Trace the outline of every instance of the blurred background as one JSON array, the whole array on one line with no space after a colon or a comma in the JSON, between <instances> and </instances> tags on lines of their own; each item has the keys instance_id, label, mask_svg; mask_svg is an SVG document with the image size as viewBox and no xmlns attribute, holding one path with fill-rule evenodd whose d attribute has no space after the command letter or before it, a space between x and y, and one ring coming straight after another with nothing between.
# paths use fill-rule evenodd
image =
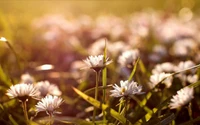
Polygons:
<instances>
[{"instance_id":1,"label":"blurred background","mask_svg":"<svg viewBox=\"0 0 200 125\"><path fill-rule=\"evenodd\" d=\"M108 42L108 55L115 63L109 67L108 80L111 84L116 83L121 79L126 79L128 75L127 71L120 73L122 71L117 69L119 66L117 62L118 56L126 49L138 48L141 53L141 58L149 72L155 64L169 61L173 62L184 61L188 59L194 60L197 65L200 61L200 56L198 56L200 52L199 36L200 24L199 16L200 12L200 0L95 0L28 0L0 0L0 37L5 37L9 42L15 51L16 55L6 43L0 41L0 65L3 70L10 78L13 84L17 84L20 80L21 74L28 73L34 77L35 81L47 80L58 85L61 90L66 101L66 105L71 105L73 108L73 96L77 96L70 87L75 86L82 90L89 88L94 87L94 76L93 72L88 73L78 70L83 67L81 62L89 55L95 55L103 53L105 38ZM77 112L81 111L89 105L84 103L75 109L70 107L63 111L65 115L77 115ZM180 44L177 40L185 40L182 48L177 49ZM4 95L6 90L0 91L0 95ZM154 49L153 45L161 45L156 47ZM80 113L80 117L85 115ZM192 52L196 49L197 53ZM1 85L4 81L1 81Z\"/></svg>"}]
</instances>

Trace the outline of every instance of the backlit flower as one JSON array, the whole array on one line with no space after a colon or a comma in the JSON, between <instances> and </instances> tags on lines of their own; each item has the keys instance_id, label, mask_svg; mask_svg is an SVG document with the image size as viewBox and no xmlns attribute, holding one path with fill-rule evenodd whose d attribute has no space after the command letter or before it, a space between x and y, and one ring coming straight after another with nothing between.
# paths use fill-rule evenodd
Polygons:
<instances>
[{"instance_id":1,"label":"backlit flower","mask_svg":"<svg viewBox=\"0 0 200 125\"><path fill-rule=\"evenodd\" d=\"M190 83L196 83L198 80L199 79L197 74L193 75L188 75L187 77L187 81Z\"/></svg>"},{"instance_id":2,"label":"backlit flower","mask_svg":"<svg viewBox=\"0 0 200 125\"><path fill-rule=\"evenodd\" d=\"M175 65L173 63L167 62L163 62L165 63L157 64L152 71L153 74L158 74L163 72L170 73L174 72L175 68Z\"/></svg>"},{"instance_id":3,"label":"backlit flower","mask_svg":"<svg viewBox=\"0 0 200 125\"><path fill-rule=\"evenodd\" d=\"M40 93L40 96L43 97L44 97L49 94L51 95L60 96L62 93L59 89L57 85L53 84L50 84L49 81L40 81L39 83L38 81L36 85L35 85L38 89Z\"/></svg>"},{"instance_id":4,"label":"backlit flower","mask_svg":"<svg viewBox=\"0 0 200 125\"><path fill-rule=\"evenodd\" d=\"M135 50L130 50L123 52L121 56L119 56L118 61L118 62L121 66L128 67L132 68L136 60L138 59L139 55L139 50L137 49L133 49Z\"/></svg>"},{"instance_id":5,"label":"backlit flower","mask_svg":"<svg viewBox=\"0 0 200 125\"><path fill-rule=\"evenodd\" d=\"M96 70L94 71L98 71L102 69L106 66L112 62L113 61L109 61L109 57L108 59L107 57L104 64L104 56L103 55L100 55L96 56L89 56L87 59L83 60L87 65L87 67Z\"/></svg>"},{"instance_id":6,"label":"backlit flower","mask_svg":"<svg viewBox=\"0 0 200 125\"><path fill-rule=\"evenodd\" d=\"M17 98L21 101L27 101L27 100L29 97L36 98L39 96L39 92L36 87L35 88L33 84L29 84L21 83L19 84L13 85L9 88L11 89L8 89L6 94L11 98Z\"/></svg>"},{"instance_id":7,"label":"backlit flower","mask_svg":"<svg viewBox=\"0 0 200 125\"><path fill-rule=\"evenodd\" d=\"M178 91L177 90L177 94L173 96L169 105L170 110L171 109L175 109L180 107L183 106L188 103L194 98L193 93L194 95L194 89L192 88L186 87L182 89Z\"/></svg>"},{"instance_id":8,"label":"backlit flower","mask_svg":"<svg viewBox=\"0 0 200 125\"><path fill-rule=\"evenodd\" d=\"M36 106L36 108L37 112L46 111L47 114L51 116L57 113L61 113L55 110L58 109L61 104L63 103L63 99L61 97L50 95L45 96L47 97L40 99L42 100L38 102Z\"/></svg>"},{"instance_id":9,"label":"backlit flower","mask_svg":"<svg viewBox=\"0 0 200 125\"><path fill-rule=\"evenodd\" d=\"M120 86L116 85L118 84L113 85L114 90L109 91L111 92L111 95L109 95L115 97L119 97L130 96L136 94L140 94L144 93L140 91L142 91L142 86L138 85L137 82L131 81L133 82L129 82L128 80L126 81L120 81Z\"/></svg>"},{"instance_id":10,"label":"backlit flower","mask_svg":"<svg viewBox=\"0 0 200 125\"><path fill-rule=\"evenodd\" d=\"M149 84L151 88L154 88L157 84L161 82L165 84L168 89L171 85L172 83L172 77L170 75L172 74L166 73L163 72L163 73L154 74L150 76L150 83ZM167 79L164 79L165 78Z\"/></svg>"},{"instance_id":11,"label":"backlit flower","mask_svg":"<svg viewBox=\"0 0 200 125\"><path fill-rule=\"evenodd\" d=\"M188 61L184 61L180 62L176 68L176 71L179 71L187 69L195 65L193 61L189 60Z\"/></svg>"}]
</instances>

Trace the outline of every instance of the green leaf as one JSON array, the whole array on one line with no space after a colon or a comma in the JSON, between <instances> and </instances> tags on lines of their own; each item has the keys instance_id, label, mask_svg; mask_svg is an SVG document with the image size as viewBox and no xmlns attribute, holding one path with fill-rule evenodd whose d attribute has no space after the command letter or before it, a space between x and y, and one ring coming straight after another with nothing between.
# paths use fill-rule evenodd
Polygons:
<instances>
[{"instance_id":1,"label":"green leaf","mask_svg":"<svg viewBox=\"0 0 200 125\"><path fill-rule=\"evenodd\" d=\"M103 87L106 87L107 85L107 68L105 67L102 72L102 81ZM106 39L105 41L104 54L104 65L106 62L107 56L107 52ZM106 91L107 90L103 89L103 103L107 102L106 101ZM106 121L106 114L104 110L103 113L103 121Z\"/></svg>"},{"instance_id":2,"label":"green leaf","mask_svg":"<svg viewBox=\"0 0 200 125\"><path fill-rule=\"evenodd\" d=\"M10 121L13 125L18 125L18 122L17 124L16 119L15 121L11 115L8 116Z\"/></svg>"},{"instance_id":3,"label":"green leaf","mask_svg":"<svg viewBox=\"0 0 200 125\"><path fill-rule=\"evenodd\" d=\"M164 116L159 117L155 117L155 119L150 120L144 125L169 125L169 123L171 123L175 118L175 116L173 112L172 114L171 114Z\"/></svg>"},{"instance_id":4,"label":"green leaf","mask_svg":"<svg viewBox=\"0 0 200 125\"><path fill-rule=\"evenodd\" d=\"M137 66L138 63L140 59L138 58L131 73L128 79L128 81L131 81L135 73Z\"/></svg>"},{"instance_id":5,"label":"green leaf","mask_svg":"<svg viewBox=\"0 0 200 125\"><path fill-rule=\"evenodd\" d=\"M142 60L140 60L139 63L140 68L142 72L143 73L147 73L147 71Z\"/></svg>"},{"instance_id":6,"label":"green leaf","mask_svg":"<svg viewBox=\"0 0 200 125\"><path fill-rule=\"evenodd\" d=\"M73 123L79 125L94 125L92 124L94 123L90 122L80 119L72 117L60 116L59 117L55 117L54 119L60 122L68 124Z\"/></svg>"},{"instance_id":7,"label":"green leaf","mask_svg":"<svg viewBox=\"0 0 200 125\"><path fill-rule=\"evenodd\" d=\"M111 115L113 117L119 121L123 124L125 124L126 120L124 117L124 116L121 115L113 109L108 106L108 105L100 103L100 102L91 97L87 95L75 88L73 88L75 92L85 100L94 106L103 110L104 111L106 111L106 113Z\"/></svg>"},{"instance_id":8,"label":"green leaf","mask_svg":"<svg viewBox=\"0 0 200 125\"><path fill-rule=\"evenodd\" d=\"M4 72L1 66L0 67L0 77L2 82L8 87L10 87L12 84L10 80L6 74Z\"/></svg>"}]
</instances>

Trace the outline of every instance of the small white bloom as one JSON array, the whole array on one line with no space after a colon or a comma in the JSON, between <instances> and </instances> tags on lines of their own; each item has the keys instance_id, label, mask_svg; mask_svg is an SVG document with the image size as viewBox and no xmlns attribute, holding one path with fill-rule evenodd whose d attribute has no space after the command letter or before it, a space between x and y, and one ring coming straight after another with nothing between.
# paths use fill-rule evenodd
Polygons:
<instances>
[{"instance_id":1,"label":"small white bloom","mask_svg":"<svg viewBox=\"0 0 200 125\"><path fill-rule=\"evenodd\" d=\"M117 97L128 96L136 94L140 94L144 93L140 91L142 91L142 86L139 85L135 82L134 81L130 82L128 80L126 81L120 81L120 85L119 87L116 83L113 87L115 89L110 91L112 94L109 96Z\"/></svg>"},{"instance_id":2,"label":"small white bloom","mask_svg":"<svg viewBox=\"0 0 200 125\"><path fill-rule=\"evenodd\" d=\"M153 70L152 71L153 74L156 74L164 72L169 73L174 72L175 66L175 65L169 62L163 62L165 63L157 64Z\"/></svg>"},{"instance_id":3,"label":"small white bloom","mask_svg":"<svg viewBox=\"0 0 200 125\"><path fill-rule=\"evenodd\" d=\"M179 63L177 67L176 66L176 71L179 71L187 69L195 65L193 61L189 60L184 62L183 61Z\"/></svg>"},{"instance_id":4,"label":"small white bloom","mask_svg":"<svg viewBox=\"0 0 200 125\"><path fill-rule=\"evenodd\" d=\"M45 96L47 97L40 99L42 100L38 102L36 106L36 108L37 112L46 111L47 114L52 116L53 115L57 113L60 113L55 110L58 109L61 104L63 103L63 99L57 96L49 95Z\"/></svg>"},{"instance_id":5,"label":"small white bloom","mask_svg":"<svg viewBox=\"0 0 200 125\"><path fill-rule=\"evenodd\" d=\"M26 73L27 74L22 74L21 77L21 83L32 84L34 81L34 79L30 74Z\"/></svg>"},{"instance_id":6,"label":"small white bloom","mask_svg":"<svg viewBox=\"0 0 200 125\"><path fill-rule=\"evenodd\" d=\"M188 75L187 77L187 81L190 83L196 83L198 80L198 75L196 74L194 75Z\"/></svg>"},{"instance_id":7,"label":"small white bloom","mask_svg":"<svg viewBox=\"0 0 200 125\"><path fill-rule=\"evenodd\" d=\"M173 96L169 105L170 110L171 109L175 109L180 107L183 106L188 103L194 98L193 93L194 95L194 89L192 88L186 87L182 89L178 91L177 90L177 94Z\"/></svg>"},{"instance_id":8,"label":"small white bloom","mask_svg":"<svg viewBox=\"0 0 200 125\"><path fill-rule=\"evenodd\" d=\"M137 49L133 49L135 50L130 50L123 52L121 56L119 56L118 61L118 63L122 66L128 67L132 67L133 66L135 61L138 59L139 55L139 50Z\"/></svg>"},{"instance_id":9,"label":"small white bloom","mask_svg":"<svg viewBox=\"0 0 200 125\"><path fill-rule=\"evenodd\" d=\"M35 85L38 89L40 93L40 96L43 97L44 97L49 94L52 95L59 96L63 93L59 90L58 86L57 86L54 84L50 84L49 81L40 81L39 83L38 81L36 85Z\"/></svg>"},{"instance_id":10,"label":"small white bloom","mask_svg":"<svg viewBox=\"0 0 200 125\"><path fill-rule=\"evenodd\" d=\"M36 98L38 98L39 94L39 92L36 87L35 88L33 84L29 84L21 83L19 84L13 85L9 88L11 89L8 89L6 94L11 98L17 98L22 101L26 101L29 97Z\"/></svg>"},{"instance_id":11,"label":"small white bloom","mask_svg":"<svg viewBox=\"0 0 200 125\"><path fill-rule=\"evenodd\" d=\"M198 42L197 42L192 39L183 39L176 41L173 45L171 49L172 55L179 56L187 56L195 53L194 52L193 50L197 50L198 48Z\"/></svg>"},{"instance_id":12,"label":"small white bloom","mask_svg":"<svg viewBox=\"0 0 200 125\"><path fill-rule=\"evenodd\" d=\"M154 74L150 76L150 82L152 83L149 83L150 87L153 88L159 83L161 82L161 80L163 84L164 83L168 89L171 85L172 83L172 77L170 75L172 74L166 73L163 72L163 73ZM162 80L165 78L166 78L163 82Z\"/></svg>"},{"instance_id":13,"label":"small white bloom","mask_svg":"<svg viewBox=\"0 0 200 125\"><path fill-rule=\"evenodd\" d=\"M104 64L104 56L103 55L99 55L97 56L90 56L84 60L83 60L87 65L87 67L95 70L99 70L103 68L107 65L111 63L113 61L109 61L109 57L108 59L107 57Z\"/></svg>"}]
</instances>

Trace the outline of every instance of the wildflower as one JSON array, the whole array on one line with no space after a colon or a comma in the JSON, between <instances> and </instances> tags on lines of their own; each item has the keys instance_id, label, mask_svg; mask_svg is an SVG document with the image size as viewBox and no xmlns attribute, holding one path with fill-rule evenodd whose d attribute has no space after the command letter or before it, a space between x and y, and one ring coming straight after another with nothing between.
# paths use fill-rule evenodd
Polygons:
<instances>
[{"instance_id":1,"label":"wildflower","mask_svg":"<svg viewBox=\"0 0 200 125\"><path fill-rule=\"evenodd\" d=\"M17 98L21 101L27 101L29 97L35 98L36 100L37 96L38 98L39 92L36 87L33 86L33 84L29 84L22 83L14 85L13 85L9 88L11 89L8 89L6 94L11 98Z\"/></svg>"},{"instance_id":2,"label":"wildflower","mask_svg":"<svg viewBox=\"0 0 200 125\"><path fill-rule=\"evenodd\" d=\"M175 67L173 63L167 62L163 62L165 63L157 64L153 70L152 71L153 74L158 74L163 72L170 73L174 72Z\"/></svg>"},{"instance_id":3,"label":"wildflower","mask_svg":"<svg viewBox=\"0 0 200 125\"><path fill-rule=\"evenodd\" d=\"M168 89L171 85L172 83L172 77L170 75L172 74L166 73L163 72L163 73L154 74L150 76L150 84L149 84L151 88L154 88L157 84L161 82L165 84ZM165 78L167 79L164 79Z\"/></svg>"},{"instance_id":4,"label":"wildflower","mask_svg":"<svg viewBox=\"0 0 200 125\"><path fill-rule=\"evenodd\" d=\"M118 41L114 42L109 44L111 45L107 46L108 51L112 54L112 56L116 57L117 56L122 52L131 48L130 45L129 45L123 41ZM116 49L113 49L114 48Z\"/></svg>"},{"instance_id":5,"label":"wildflower","mask_svg":"<svg viewBox=\"0 0 200 125\"><path fill-rule=\"evenodd\" d=\"M109 91L113 94L109 95L115 97L119 97L130 96L136 94L140 94L144 93L140 91L142 91L142 86L136 84L138 83L133 81L131 82L130 83L127 79L126 81L120 81L120 86L119 86L116 84L113 86L114 90Z\"/></svg>"},{"instance_id":6,"label":"wildflower","mask_svg":"<svg viewBox=\"0 0 200 125\"><path fill-rule=\"evenodd\" d=\"M177 94L173 96L169 105L170 110L171 109L175 109L180 107L183 106L188 103L194 98L193 93L194 95L194 89L192 88L186 87L182 89L178 91L177 90Z\"/></svg>"},{"instance_id":7,"label":"wildflower","mask_svg":"<svg viewBox=\"0 0 200 125\"><path fill-rule=\"evenodd\" d=\"M136 60L138 59L139 55L139 50L137 49L133 49L135 50L130 50L123 52L121 56L119 56L118 61L121 66L126 66L124 67L132 68Z\"/></svg>"},{"instance_id":8,"label":"wildflower","mask_svg":"<svg viewBox=\"0 0 200 125\"><path fill-rule=\"evenodd\" d=\"M63 93L59 90L58 86L57 86L54 84L50 84L49 81L40 81L42 82L37 82L37 84L35 85L38 89L40 93L40 96L43 97L44 97L49 94L52 95L59 96Z\"/></svg>"},{"instance_id":9,"label":"wildflower","mask_svg":"<svg viewBox=\"0 0 200 125\"><path fill-rule=\"evenodd\" d=\"M193 61L189 60L188 61L184 61L183 63L183 61L179 63L177 67L176 66L176 71L179 71L187 69L195 65Z\"/></svg>"},{"instance_id":10,"label":"wildflower","mask_svg":"<svg viewBox=\"0 0 200 125\"><path fill-rule=\"evenodd\" d=\"M198 75L196 74L194 75L188 75L187 77L187 81L190 83L196 83L198 80Z\"/></svg>"},{"instance_id":11,"label":"wildflower","mask_svg":"<svg viewBox=\"0 0 200 125\"><path fill-rule=\"evenodd\" d=\"M32 84L34 81L34 79L30 74L26 73L24 74L22 74L21 77L21 83Z\"/></svg>"},{"instance_id":12,"label":"wildflower","mask_svg":"<svg viewBox=\"0 0 200 125\"><path fill-rule=\"evenodd\" d=\"M93 43L89 46L88 51L91 55L98 55L104 52L105 46L105 38L100 38L102 39L98 39ZM106 41L107 49L109 54L109 50L111 50L109 48L111 45L110 41Z\"/></svg>"},{"instance_id":13,"label":"wildflower","mask_svg":"<svg viewBox=\"0 0 200 125\"><path fill-rule=\"evenodd\" d=\"M182 57L190 55L191 56L192 54L193 56L196 49L197 51L198 47L198 43L192 39L183 39L176 41L173 45L171 49L171 51L173 55L181 57L182 55Z\"/></svg>"},{"instance_id":14,"label":"wildflower","mask_svg":"<svg viewBox=\"0 0 200 125\"><path fill-rule=\"evenodd\" d=\"M104 64L104 56L103 55L99 55L97 56L89 56L86 60L82 60L87 64L88 68L89 68L93 69L98 72L99 71L112 62L113 61L109 61L109 57L108 59L107 57Z\"/></svg>"},{"instance_id":15,"label":"wildflower","mask_svg":"<svg viewBox=\"0 0 200 125\"><path fill-rule=\"evenodd\" d=\"M45 96L47 97L40 99L42 100L38 102L36 106L36 108L37 112L46 111L47 114L51 116L52 116L57 113L57 114L61 112L56 111L56 108L57 110L62 103L63 103L63 99L57 96L49 95Z\"/></svg>"}]
</instances>

